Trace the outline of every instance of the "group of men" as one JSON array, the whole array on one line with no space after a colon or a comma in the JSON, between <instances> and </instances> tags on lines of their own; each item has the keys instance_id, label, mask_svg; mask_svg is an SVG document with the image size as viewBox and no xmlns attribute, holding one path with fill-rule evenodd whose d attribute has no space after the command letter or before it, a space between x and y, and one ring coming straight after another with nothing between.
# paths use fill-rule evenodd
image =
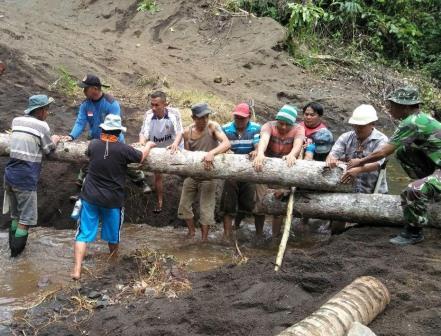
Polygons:
<instances>
[{"instance_id":1,"label":"group of men","mask_svg":"<svg viewBox=\"0 0 441 336\"><path fill-rule=\"evenodd\" d=\"M10 159L5 169L4 185L5 193L4 212L10 210L12 222L8 237L12 256L18 256L26 246L28 228L37 224L37 201L36 190L41 168L42 157L55 149L58 141L72 141L78 138L89 124L88 166L83 168L78 180L82 187L80 197L82 204L75 241L75 264L72 277L79 280L87 243L95 240L100 221L102 223L101 238L108 242L110 253L116 253L120 239L120 231L123 220L125 174L148 189L141 171L128 167L133 163L142 163L154 146L167 148L173 153L182 150L206 152L201 163L208 170L212 169L215 156L230 150L235 154L248 154L257 172L264 170L266 157L281 158L288 169L300 158L324 161L331 169L341 162L347 164L347 169L342 178L342 183L354 183L354 193L388 192L386 179L380 178L379 171L386 157L398 149L398 157L409 176L418 180L408 185L401 195L404 214L408 223L402 233L390 241L395 244L402 245L418 243L423 240L422 228L427 222L427 203L438 199L441 192L441 123L419 109L420 99L414 88L401 88L392 93L387 100L390 114L401 123L390 140L376 128L377 113L372 105L361 105L354 110L349 122L353 130L343 134L334 143L332 134L323 121L323 107L315 102L307 104L302 110L303 122L298 122L297 108L285 104L277 113L274 120L261 125L254 121L252 107L245 103L238 104L232 112L232 121L222 126L209 118L213 110L205 103L194 104L191 108L193 123L184 129L179 110L168 106L166 93L158 91L150 95L150 110L146 112L139 135L139 144L144 145L140 151L125 143L119 103L111 96L103 92L100 78L88 74L79 84L87 98L80 106L76 122L68 136L51 136L49 126L45 121L53 99L43 95L31 96L24 116L15 118L12 123ZM230 240L234 219L237 226L245 216L254 215L257 236L262 236L265 217L260 200L270 187L278 198L285 192L277 186L267 186L232 180L225 180L221 201L225 238ZM185 220L190 238L195 237L193 204L199 194L199 220L202 240L208 240L209 227L215 223L214 217L217 181L188 177L184 180L177 217ZM153 213L161 212L163 205L163 180L161 174L154 174L154 183L157 200ZM282 216L273 218L272 232L274 238L280 234Z\"/></svg>"}]
</instances>

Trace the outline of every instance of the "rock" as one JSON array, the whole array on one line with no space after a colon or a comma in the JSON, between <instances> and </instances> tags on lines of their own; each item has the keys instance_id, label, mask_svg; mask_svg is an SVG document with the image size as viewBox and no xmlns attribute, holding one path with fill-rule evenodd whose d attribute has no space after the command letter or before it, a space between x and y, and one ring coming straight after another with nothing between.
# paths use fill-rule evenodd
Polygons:
<instances>
[{"instance_id":1,"label":"rock","mask_svg":"<svg viewBox=\"0 0 441 336\"><path fill-rule=\"evenodd\" d=\"M88 298L92 299L96 299L100 297L101 295L102 294L96 291L92 290L90 293L89 291Z\"/></svg>"},{"instance_id":2,"label":"rock","mask_svg":"<svg viewBox=\"0 0 441 336\"><path fill-rule=\"evenodd\" d=\"M213 81L216 83L222 83L222 77L220 76L216 76L218 77L215 77Z\"/></svg>"},{"instance_id":3,"label":"rock","mask_svg":"<svg viewBox=\"0 0 441 336\"><path fill-rule=\"evenodd\" d=\"M376 336L376 334L371 331L371 329L358 322L354 322L351 327L347 335L348 336Z\"/></svg>"},{"instance_id":4,"label":"rock","mask_svg":"<svg viewBox=\"0 0 441 336\"><path fill-rule=\"evenodd\" d=\"M50 283L50 281L49 276L45 275L46 276L42 276L39 280L37 285L39 288L43 288L47 287Z\"/></svg>"},{"instance_id":5,"label":"rock","mask_svg":"<svg viewBox=\"0 0 441 336\"><path fill-rule=\"evenodd\" d=\"M106 307L108 304L108 300L98 300L95 305L95 309L98 309Z\"/></svg>"},{"instance_id":6,"label":"rock","mask_svg":"<svg viewBox=\"0 0 441 336\"><path fill-rule=\"evenodd\" d=\"M144 294L145 296L150 297L154 297L156 294L156 290L153 288L148 287L148 288L145 289Z\"/></svg>"}]
</instances>

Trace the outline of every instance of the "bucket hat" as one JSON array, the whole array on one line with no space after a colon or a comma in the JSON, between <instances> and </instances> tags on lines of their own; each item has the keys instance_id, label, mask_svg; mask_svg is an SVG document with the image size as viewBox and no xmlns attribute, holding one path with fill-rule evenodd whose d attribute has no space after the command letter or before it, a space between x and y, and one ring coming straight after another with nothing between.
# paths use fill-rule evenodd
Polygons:
<instances>
[{"instance_id":1,"label":"bucket hat","mask_svg":"<svg viewBox=\"0 0 441 336\"><path fill-rule=\"evenodd\" d=\"M121 130L122 132L126 132L127 128L122 126L121 117L117 115L112 114L108 114L105 118L104 122L100 124L100 128L104 130L110 131L115 130Z\"/></svg>"},{"instance_id":2,"label":"bucket hat","mask_svg":"<svg viewBox=\"0 0 441 336\"><path fill-rule=\"evenodd\" d=\"M400 88L392 92L387 98L388 101L391 101L397 104L404 105L415 105L421 103L418 90L417 89L413 87L408 86L406 87Z\"/></svg>"},{"instance_id":3,"label":"bucket hat","mask_svg":"<svg viewBox=\"0 0 441 336\"><path fill-rule=\"evenodd\" d=\"M355 109L350 119L349 120L349 124L356 125L366 125L373 122L378 120L377 113L375 109L372 105L364 104L362 104Z\"/></svg>"},{"instance_id":4,"label":"bucket hat","mask_svg":"<svg viewBox=\"0 0 441 336\"><path fill-rule=\"evenodd\" d=\"M54 100L54 99L45 95L34 95L29 98L28 103L28 107L24 112L25 115L28 115L33 111L38 108L40 108L48 105L55 101Z\"/></svg>"}]
</instances>

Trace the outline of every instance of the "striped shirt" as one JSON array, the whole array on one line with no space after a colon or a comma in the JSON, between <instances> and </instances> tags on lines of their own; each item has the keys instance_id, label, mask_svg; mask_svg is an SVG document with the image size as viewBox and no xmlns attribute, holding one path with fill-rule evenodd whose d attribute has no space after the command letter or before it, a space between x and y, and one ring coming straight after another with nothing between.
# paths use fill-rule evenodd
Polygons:
<instances>
[{"instance_id":1,"label":"striped shirt","mask_svg":"<svg viewBox=\"0 0 441 336\"><path fill-rule=\"evenodd\" d=\"M180 113L178 109L166 107L166 112L163 118L159 118L149 109L145 114L144 119L140 135L142 135L148 140L153 142L160 148L164 148L172 144L175 140L178 133L182 133L183 130Z\"/></svg>"},{"instance_id":2,"label":"striped shirt","mask_svg":"<svg viewBox=\"0 0 441 336\"><path fill-rule=\"evenodd\" d=\"M234 121L224 125L222 128L224 132L229 140L231 145L231 150L236 154L247 154L253 151L260 140L260 136L261 126L257 123L250 121L247 125L245 129L242 134L238 134Z\"/></svg>"},{"instance_id":3,"label":"striped shirt","mask_svg":"<svg viewBox=\"0 0 441 336\"><path fill-rule=\"evenodd\" d=\"M43 154L48 154L55 149L55 144L51 141L50 129L47 123L31 116L15 117L12 123L12 134L10 142L10 159L5 169L5 180L8 184L21 190L32 191L37 189L37 185L41 170L41 165Z\"/></svg>"},{"instance_id":4,"label":"striped shirt","mask_svg":"<svg viewBox=\"0 0 441 336\"><path fill-rule=\"evenodd\" d=\"M282 136L279 132L277 128L277 121L270 121L265 124L262 128L262 133L267 133L271 134L269 143L265 153L266 156L280 158L290 153L293 147L295 139L300 138L304 140L305 135L305 131L303 127L298 124L294 124L287 134Z\"/></svg>"}]
</instances>

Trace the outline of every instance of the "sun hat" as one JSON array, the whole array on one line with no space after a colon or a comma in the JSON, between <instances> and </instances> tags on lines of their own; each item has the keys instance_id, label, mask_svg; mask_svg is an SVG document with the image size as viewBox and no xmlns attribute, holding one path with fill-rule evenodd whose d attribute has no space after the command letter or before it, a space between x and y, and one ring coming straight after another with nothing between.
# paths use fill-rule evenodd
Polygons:
<instances>
[{"instance_id":1,"label":"sun hat","mask_svg":"<svg viewBox=\"0 0 441 336\"><path fill-rule=\"evenodd\" d=\"M83 79L82 81L78 82L78 86L82 88L93 87L103 87L108 88L111 86L103 84L98 77L92 74L87 74Z\"/></svg>"},{"instance_id":2,"label":"sun hat","mask_svg":"<svg viewBox=\"0 0 441 336\"><path fill-rule=\"evenodd\" d=\"M356 125L366 125L373 122L378 120L377 113L375 109L372 105L364 104L363 104L359 106L353 111L351 118L349 120L349 124Z\"/></svg>"},{"instance_id":3,"label":"sun hat","mask_svg":"<svg viewBox=\"0 0 441 336\"><path fill-rule=\"evenodd\" d=\"M245 118L247 118L251 116L251 113L249 105L246 103L241 103L237 105L236 105L233 111L233 116L236 115Z\"/></svg>"},{"instance_id":4,"label":"sun hat","mask_svg":"<svg viewBox=\"0 0 441 336\"><path fill-rule=\"evenodd\" d=\"M311 137L315 145L315 152L319 154L322 154L327 153L331 150L333 143L333 136L331 132L326 128L323 128L313 133Z\"/></svg>"},{"instance_id":5,"label":"sun hat","mask_svg":"<svg viewBox=\"0 0 441 336\"><path fill-rule=\"evenodd\" d=\"M127 128L122 126L121 118L119 115L109 114L105 117L105 118L104 122L100 124L100 128L104 130L110 131L115 130L121 130L122 132L126 132Z\"/></svg>"},{"instance_id":6,"label":"sun hat","mask_svg":"<svg viewBox=\"0 0 441 336\"><path fill-rule=\"evenodd\" d=\"M297 116L297 112L296 108L290 105L284 105L279 111L277 114L275 119L281 121L285 122L290 125L294 125L296 121Z\"/></svg>"},{"instance_id":7,"label":"sun hat","mask_svg":"<svg viewBox=\"0 0 441 336\"><path fill-rule=\"evenodd\" d=\"M391 101L397 104L404 105L415 105L421 103L421 101L419 95L418 89L413 87L408 86L406 87L400 88L394 91L388 96L386 100Z\"/></svg>"},{"instance_id":8,"label":"sun hat","mask_svg":"<svg viewBox=\"0 0 441 336\"><path fill-rule=\"evenodd\" d=\"M207 103L199 103L197 104L196 104L191 107L192 115L198 118L200 118L208 114L214 113L213 112L209 107Z\"/></svg>"},{"instance_id":9,"label":"sun hat","mask_svg":"<svg viewBox=\"0 0 441 336\"><path fill-rule=\"evenodd\" d=\"M54 100L54 99L45 95L34 95L29 98L28 103L28 107L24 112L25 115L28 115L33 111L38 108L40 108L48 105L55 101Z\"/></svg>"}]
</instances>

